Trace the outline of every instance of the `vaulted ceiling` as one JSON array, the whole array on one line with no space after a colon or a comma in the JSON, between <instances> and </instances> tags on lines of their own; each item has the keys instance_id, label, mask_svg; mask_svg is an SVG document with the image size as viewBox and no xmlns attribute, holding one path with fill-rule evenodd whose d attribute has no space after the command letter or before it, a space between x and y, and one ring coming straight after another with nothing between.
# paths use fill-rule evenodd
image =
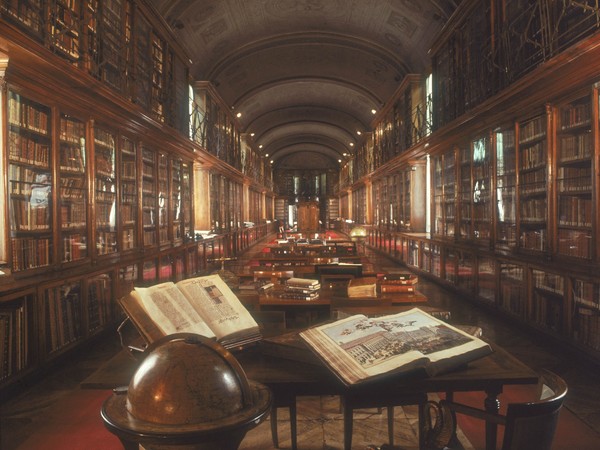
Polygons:
<instances>
[{"instance_id":1,"label":"vaulted ceiling","mask_svg":"<svg viewBox=\"0 0 600 450\"><path fill-rule=\"evenodd\" d=\"M317 169L327 168L336 169L360 138L356 133L370 130L374 114L391 96L408 73L425 73L430 63L428 51L433 39L455 9L459 0L149 0L170 26L192 60L192 79L211 81L225 102L241 115L238 121L242 132L253 135L255 147L273 161L274 168Z\"/></svg>"}]
</instances>

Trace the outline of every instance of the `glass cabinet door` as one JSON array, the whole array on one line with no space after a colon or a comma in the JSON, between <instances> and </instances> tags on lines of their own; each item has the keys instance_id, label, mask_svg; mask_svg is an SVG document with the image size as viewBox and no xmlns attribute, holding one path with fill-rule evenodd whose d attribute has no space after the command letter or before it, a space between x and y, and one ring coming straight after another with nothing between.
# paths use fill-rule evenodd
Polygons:
<instances>
[{"instance_id":1,"label":"glass cabinet door","mask_svg":"<svg viewBox=\"0 0 600 450\"><path fill-rule=\"evenodd\" d=\"M472 142L472 174L473 182L471 199L472 197L473 233L472 238L479 241L489 242L491 230L492 210L491 194L492 166L492 161L490 149L490 140L488 136L484 136L477 139Z\"/></svg>"},{"instance_id":2,"label":"glass cabinet door","mask_svg":"<svg viewBox=\"0 0 600 450\"><path fill-rule=\"evenodd\" d=\"M516 243L516 164L515 133L514 126L500 130L495 133L496 152L496 191L497 195L496 204L496 243L504 246L514 247Z\"/></svg>"},{"instance_id":3,"label":"glass cabinet door","mask_svg":"<svg viewBox=\"0 0 600 450\"><path fill-rule=\"evenodd\" d=\"M97 255L104 255L117 252L116 207L116 179L115 175L116 165L115 157L116 151L116 140L114 135L100 128L95 127L94 132L95 178L95 193L96 197L95 206L96 234L95 239Z\"/></svg>"},{"instance_id":4,"label":"glass cabinet door","mask_svg":"<svg viewBox=\"0 0 600 450\"><path fill-rule=\"evenodd\" d=\"M156 194L157 190L156 181L156 167L155 152L146 148L142 148L142 213L143 243L144 247L152 246L157 244L157 219L156 215L157 201Z\"/></svg>"},{"instance_id":5,"label":"glass cabinet door","mask_svg":"<svg viewBox=\"0 0 600 450\"><path fill-rule=\"evenodd\" d=\"M194 236L192 214L192 194L193 196L192 188L192 169L191 164L183 162L182 165L182 204L183 228L184 238L190 238Z\"/></svg>"},{"instance_id":6,"label":"glass cabinet door","mask_svg":"<svg viewBox=\"0 0 600 450\"><path fill-rule=\"evenodd\" d=\"M29 100L10 90L8 94L8 125L7 129L8 177L8 187L10 238L12 268L15 272L50 265L52 261L53 240L52 234L52 159L50 131L51 127L51 112L50 108Z\"/></svg>"},{"instance_id":7,"label":"glass cabinet door","mask_svg":"<svg viewBox=\"0 0 600 450\"><path fill-rule=\"evenodd\" d=\"M472 200L473 196L472 189L473 189L471 171L471 149L465 146L459 149L459 210L458 233L459 237L467 239L472 236Z\"/></svg>"},{"instance_id":8,"label":"glass cabinet door","mask_svg":"<svg viewBox=\"0 0 600 450\"><path fill-rule=\"evenodd\" d=\"M588 259L592 258L592 226L593 206L592 187L593 183L592 160L594 144L591 129L591 101L589 96L566 104L559 108L559 124L557 132L557 230L557 252L562 255Z\"/></svg>"},{"instance_id":9,"label":"glass cabinet door","mask_svg":"<svg viewBox=\"0 0 600 450\"><path fill-rule=\"evenodd\" d=\"M171 215L170 219L172 228L172 236L174 243L181 243L183 236L182 187L182 162L174 158L171 163Z\"/></svg>"},{"instance_id":10,"label":"glass cabinet door","mask_svg":"<svg viewBox=\"0 0 600 450\"><path fill-rule=\"evenodd\" d=\"M443 191L444 213L444 224L443 235L450 237L455 235L456 211L456 167L455 169L456 160L455 155L453 150L445 152L443 159Z\"/></svg>"},{"instance_id":11,"label":"glass cabinet door","mask_svg":"<svg viewBox=\"0 0 600 450\"><path fill-rule=\"evenodd\" d=\"M547 151L546 128L546 115L541 115L519 124L519 207L520 211L519 228L520 246L525 249L543 251L547 250Z\"/></svg>"},{"instance_id":12,"label":"glass cabinet door","mask_svg":"<svg viewBox=\"0 0 600 450\"><path fill-rule=\"evenodd\" d=\"M135 143L124 137L121 139L120 158L120 210L119 208L121 231L121 251L125 252L130 251L135 249L137 245L137 235L136 231L138 200L137 197L137 150Z\"/></svg>"},{"instance_id":13,"label":"glass cabinet door","mask_svg":"<svg viewBox=\"0 0 600 450\"><path fill-rule=\"evenodd\" d=\"M77 261L89 256L88 248L87 207L87 182L86 173L87 167L85 137L85 125L82 121L61 113L60 120L59 149L59 212L60 240L61 244L59 251L63 262Z\"/></svg>"},{"instance_id":14,"label":"glass cabinet door","mask_svg":"<svg viewBox=\"0 0 600 450\"><path fill-rule=\"evenodd\" d=\"M159 239L159 244L164 244L169 242L168 221L169 186L168 165L168 159L167 154L159 153L158 158L158 217Z\"/></svg>"}]
</instances>

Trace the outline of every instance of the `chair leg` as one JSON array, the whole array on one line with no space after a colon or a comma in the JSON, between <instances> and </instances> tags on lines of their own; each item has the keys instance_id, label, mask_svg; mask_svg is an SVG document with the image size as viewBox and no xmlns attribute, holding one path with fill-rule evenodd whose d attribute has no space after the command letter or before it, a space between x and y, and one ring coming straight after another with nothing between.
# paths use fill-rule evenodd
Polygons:
<instances>
[{"instance_id":1,"label":"chair leg","mask_svg":"<svg viewBox=\"0 0 600 450\"><path fill-rule=\"evenodd\" d=\"M277 408L276 406L272 406L270 415L271 427L272 441L275 448L279 448L278 438L277 421Z\"/></svg>"},{"instance_id":2,"label":"chair leg","mask_svg":"<svg viewBox=\"0 0 600 450\"><path fill-rule=\"evenodd\" d=\"M388 437L389 445L392 446L394 445L394 406L388 406L387 409L388 434Z\"/></svg>"}]
</instances>

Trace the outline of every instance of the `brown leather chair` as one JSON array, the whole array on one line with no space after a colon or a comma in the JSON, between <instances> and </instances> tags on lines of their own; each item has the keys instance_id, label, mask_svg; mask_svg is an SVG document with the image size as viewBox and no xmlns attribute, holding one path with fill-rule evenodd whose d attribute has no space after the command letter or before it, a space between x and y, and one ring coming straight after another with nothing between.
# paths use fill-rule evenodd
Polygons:
<instances>
[{"instance_id":1,"label":"brown leather chair","mask_svg":"<svg viewBox=\"0 0 600 450\"><path fill-rule=\"evenodd\" d=\"M560 410L568 390L565 381L557 375L549 371L545 370L540 372L540 381L538 385L538 394L533 402L513 403L507 405L506 415L491 414L476 408L442 400L441 404L449 407L451 411L460 414L464 414L485 420L505 427L502 450L550 450L557 426Z\"/></svg>"}]
</instances>

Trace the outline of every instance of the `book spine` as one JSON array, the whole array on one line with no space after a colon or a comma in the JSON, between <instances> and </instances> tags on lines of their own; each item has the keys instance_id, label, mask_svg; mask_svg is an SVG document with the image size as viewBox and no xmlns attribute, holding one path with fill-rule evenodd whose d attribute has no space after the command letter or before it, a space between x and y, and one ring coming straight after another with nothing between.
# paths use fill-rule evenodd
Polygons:
<instances>
[{"instance_id":1,"label":"book spine","mask_svg":"<svg viewBox=\"0 0 600 450\"><path fill-rule=\"evenodd\" d=\"M381 292L384 293L413 293L415 288L411 285L381 285Z\"/></svg>"}]
</instances>

